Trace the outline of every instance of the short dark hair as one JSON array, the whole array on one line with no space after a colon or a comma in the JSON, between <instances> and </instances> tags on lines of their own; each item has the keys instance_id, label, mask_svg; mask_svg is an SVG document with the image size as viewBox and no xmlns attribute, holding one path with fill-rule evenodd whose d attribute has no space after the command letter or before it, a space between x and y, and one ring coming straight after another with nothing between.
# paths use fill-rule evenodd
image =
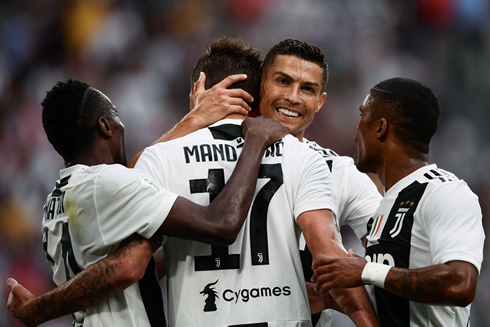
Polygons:
<instances>
[{"instance_id":1,"label":"short dark hair","mask_svg":"<svg viewBox=\"0 0 490 327\"><path fill-rule=\"evenodd\" d=\"M207 89L222 81L225 77L235 74L246 74L248 79L233 84L229 88L241 88L247 92L254 98L254 103L251 105L253 109L258 107L260 91L261 69L262 62L260 58L260 52L252 46L245 44L242 40L225 36L214 40L208 47L207 51L199 58L194 67L191 76L191 88L198 79L201 71L206 74L206 81L205 88Z\"/></svg>"},{"instance_id":2,"label":"short dark hair","mask_svg":"<svg viewBox=\"0 0 490 327\"><path fill-rule=\"evenodd\" d=\"M291 39L287 39L278 43L271 48L266 55L263 64L263 74L265 74L270 65L274 63L276 56L281 55L292 55L304 60L314 63L321 67L323 71L322 86L322 92L326 92L326 87L328 80L328 65L323 51L316 46L306 41Z\"/></svg>"},{"instance_id":3,"label":"short dark hair","mask_svg":"<svg viewBox=\"0 0 490 327\"><path fill-rule=\"evenodd\" d=\"M383 81L374 86L370 91L370 103L373 110L373 118L379 118L384 114L393 122L395 134L400 141L418 151L427 153L429 143L437 128L440 111L439 100L433 91L428 87L417 81L406 78L392 78Z\"/></svg>"},{"instance_id":4,"label":"short dark hair","mask_svg":"<svg viewBox=\"0 0 490 327\"><path fill-rule=\"evenodd\" d=\"M82 82L71 79L65 82L58 82L47 94L42 103L42 121L44 129L48 139L58 153L64 158L65 162L70 161L77 155L88 149L93 143L96 131L96 127L99 117L107 115L110 111L110 102L94 89L87 84Z\"/></svg>"}]
</instances>

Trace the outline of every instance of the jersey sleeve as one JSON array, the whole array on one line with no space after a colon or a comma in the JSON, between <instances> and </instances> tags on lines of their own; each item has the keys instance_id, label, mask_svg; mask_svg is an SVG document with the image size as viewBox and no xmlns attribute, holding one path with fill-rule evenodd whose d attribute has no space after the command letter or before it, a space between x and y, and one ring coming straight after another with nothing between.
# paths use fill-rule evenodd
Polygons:
<instances>
[{"instance_id":1,"label":"jersey sleeve","mask_svg":"<svg viewBox=\"0 0 490 327\"><path fill-rule=\"evenodd\" d=\"M121 166L117 168L107 169L100 173L96 181L95 198L99 228L103 241L105 245L117 243L136 233L146 238L150 238L164 222L176 199L177 195L170 192L165 189L158 189L144 173L137 169L128 169Z\"/></svg>"},{"instance_id":2,"label":"jersey sleeve","mask_svg":"<svg viewBox=\"0 0 490 327\"><path fill-rule=\"evenodd\" d=\"M483 257L483 246L485 237L482 224L482 212L476 196L463 181L449 183L443 183L439 185L437 191L427 198L427 209L424 213L427 227L429 231L430 249L433 257L433 264L441 264L454 260L465 261L474 265L479 273Z\"/></svg>"},{"instance_id":3,"label":"jersey sleeve","mask_svg":"<svg viewBox=\"0 0 490 327\"><path fill-rule=\"evenodd\" d=\"M367 223L379 205L382 198L373 181L365 174L360 172L354 164L352 158L348 160L344 160L342 164L335 160L333 161L334 191L339 191L334 195L340 197L338 204L339 213L337 218L340 225L348 225L360 240L367 232ZM335 176L342 176L341 180L336 180ZM334 185L338 183L341 185Z\"/></svg>"},{"instance_id":4,"label":"jersey sleeve","mask_svg":"<svg viewBox=\"0 0 490 327\"><path fill-rule=\"evenodd\" d=\"M135 165L135 168L140 170L146 174L152 181L157 188L159 189L163 188L164 182L162 179L164 174L162 173L164 168L162 166L161 162L156 154L155 149L160 145L156 144L145 149Z\"/></svg>"},{"instance_id":5,"label":"jersey sleeve","mask_svg":"<svg viewBox=\"0 0 490 327\"><path fill-rule=\"evenodd\" d=\"M337 210L333 200L332 181L332 177L328 167L324 160L319 154L300 143L300 151L294 155L300 166L292 170L297 174L300 174L295 197L294 214L295 218L299 217L303 212L314 210L329 209L335 214Z\"/></svg>"}]
</instances>

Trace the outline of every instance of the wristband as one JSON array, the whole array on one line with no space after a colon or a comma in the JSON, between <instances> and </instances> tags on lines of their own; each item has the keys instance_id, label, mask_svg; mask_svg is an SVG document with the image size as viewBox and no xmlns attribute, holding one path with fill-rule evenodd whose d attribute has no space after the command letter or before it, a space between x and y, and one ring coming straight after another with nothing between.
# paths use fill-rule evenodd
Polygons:
<instances>
[{"instance_id":1,"label":"wristband","mask_svg":"<svg viewBox=\"0 0 490 327\"><path fill-rule=\"evenodd\" d=\"M384 265L384 264L368 262L365 266L363 270L361 275L361 279L364 284L368 284L376 286L384 289L384 285L386 277L388 273L392 266Z\"/></svg>"}]
</instances>

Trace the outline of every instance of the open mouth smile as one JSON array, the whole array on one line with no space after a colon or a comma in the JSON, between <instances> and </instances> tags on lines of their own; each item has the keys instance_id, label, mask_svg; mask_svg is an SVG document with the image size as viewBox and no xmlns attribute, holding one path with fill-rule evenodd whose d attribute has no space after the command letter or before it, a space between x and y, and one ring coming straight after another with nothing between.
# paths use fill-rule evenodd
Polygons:
<instances>
[{"instance_id":1,"label":"open mouth smile","mask_svg":"<svg viewBox=\"0 0 490 327\"><path fill-rule=\"evenodd\" d=\"M289 117L299 117L300 115L300 113L283 108L277 108L276 111L280 114Z\"/></svg>"}]
</instances>

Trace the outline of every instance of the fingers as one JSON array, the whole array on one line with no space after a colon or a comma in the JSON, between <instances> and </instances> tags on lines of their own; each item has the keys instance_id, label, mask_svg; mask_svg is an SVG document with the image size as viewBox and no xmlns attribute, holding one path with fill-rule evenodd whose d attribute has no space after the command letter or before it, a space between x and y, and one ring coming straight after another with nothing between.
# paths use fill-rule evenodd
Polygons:
<instances>
[{"instance_id":1,"label":"fingers","mask_svg":"<svg viewBox=\"0 0 490 327\"><path fill-rule=\"evenodd\" d=\"M224 88L228 88L229 87L233 84L237 82L242 81L247 79L247 75L245 74L234 74L236 75L231 75L222 80L221 82L217 84L219 86Z\"/></svg>"},{"instance_id":2,"label":"fingers","mask_svg":"<svg viewBox=\"0 0 490 327\"><path fill-rule=\"evenodd\" d=\"M12 278L8 278L6 281L7 285L11 288L11 291L17 284L18 286L18 282L14 279Z\"/></svg>"},{"instance_id":3,"label":"fingers","mask_svg":"<svg viewBox=\"0 0 490 327\"><path fill-rule=\"evenodd\" d=\"M247 116L249 112L249 110L248 110L242 106L236 105L230 105L228 108L228 114L239 114Z\"/></svg>"},{"instance_id":4,"label":"fingers","mask_svg":"<svg viewBox=\"0 0 490 327\"><path fill-rule=\"evenodd\" d=\"M193 90L193 95L200 94L205 91L205 89L206 75L202 72L200 72L200 74L199 78L194 85Z\"/></svg>"},{"instance_id":5,"label":"fingers","mask_svg":"<svg viewBox=\"0 0 490 327\"><path fill-rule=\"evenodd\" d=\"M247 92L240 88L235 88L237 89L227 89L226 91L228 96L234 98L242 99L247 105L248 107L248 103L252 103L254 102L254 98ZM233 75L231 76L236 76L234 75Z\"/></svg>"}]
</instances>

